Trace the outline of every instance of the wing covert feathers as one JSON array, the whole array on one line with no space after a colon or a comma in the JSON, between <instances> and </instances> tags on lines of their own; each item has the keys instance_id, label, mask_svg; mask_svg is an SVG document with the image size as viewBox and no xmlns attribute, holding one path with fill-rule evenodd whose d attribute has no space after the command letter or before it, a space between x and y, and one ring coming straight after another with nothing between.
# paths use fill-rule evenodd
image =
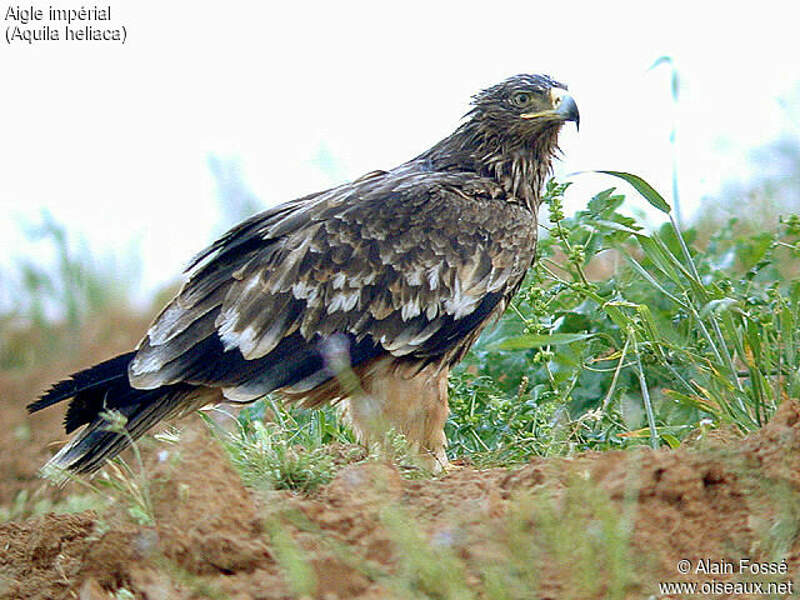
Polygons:
<instances>
[{"instance_id":1,"label":"wing covert feathers","mask_svg":"<svg viewBox=\"0 0 800 600\"><path fill-rule=\"evenodd\" d=\"M490 180L471 173L436 173L407 169L373 173L350 184L282 205L243 222L194 259L189 280L154 322L129 367L130 382L136 387L150 388L182 382L222 387L229 398L251 399L278 388L294 386L301 390L330 378L319 350L319 342L334 334L347 337L354 365L385 354L426 362L459 360L491 317L502 311L533 260L536 231L535 217L529 210L504 198L502 190Z\"/></svg>"}]
</instances>

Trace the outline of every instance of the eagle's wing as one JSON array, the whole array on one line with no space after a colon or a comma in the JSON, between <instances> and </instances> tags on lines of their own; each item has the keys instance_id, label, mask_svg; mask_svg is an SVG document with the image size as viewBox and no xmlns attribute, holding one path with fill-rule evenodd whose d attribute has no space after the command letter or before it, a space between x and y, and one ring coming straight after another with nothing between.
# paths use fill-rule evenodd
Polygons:
<instances>
[{"instance_id":1,"label":"eagle's wing","mask_svg":"<svg viewBox=\"0 0 800 600\"><path fill-rule=\"evenodd\" d=\"M308 390L330 378L319 349L319 342L336 333L348 338L353 366L386 353L432 361L469 345L490 316L503 308L532 261L536 231L534 216L521 206L508 202L498 185L471 173L376 173L341 187L279 206L243 222L196 258L192 276L151 326L128 369L132 385L147 389L180 382L221 387L229 399L250 400L278 388L292 387L293 391Z\"/></svg>"}]
</instances>

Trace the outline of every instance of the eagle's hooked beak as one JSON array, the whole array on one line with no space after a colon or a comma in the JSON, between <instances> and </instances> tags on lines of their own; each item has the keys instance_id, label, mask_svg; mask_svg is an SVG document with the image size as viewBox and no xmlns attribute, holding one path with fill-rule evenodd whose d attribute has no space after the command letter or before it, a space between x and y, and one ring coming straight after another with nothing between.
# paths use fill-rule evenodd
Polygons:
<instances>
[{"instance_id":1,"label":"eagle's hooked beak","mask_svg":"<svg viewBox=\"0 0 800 600\"><path fill-rule=\"evenodd\" d=\"M580 117L576 102L565 90L558 88L553 88L550 92L553 109L534 113L525 113L520 116L525 119L532 119L540 117L556 117L560 120L565 121L574 121L578 130L579 128Z\"/></svg>"},{"instance_id":2,"label":"eagle's hooked beak","mask_svg":"<svg viewBox=\"0 0 800 600\"><path fill-rule=\"evenodd\" d=\"M572 96L567 93L563 90L557 89L553 89L551 92L555 113L561 117L565 121L574 121L576 124L576 129L579 130L580 116L577 105Z\"/></svg>"}]
</instances>

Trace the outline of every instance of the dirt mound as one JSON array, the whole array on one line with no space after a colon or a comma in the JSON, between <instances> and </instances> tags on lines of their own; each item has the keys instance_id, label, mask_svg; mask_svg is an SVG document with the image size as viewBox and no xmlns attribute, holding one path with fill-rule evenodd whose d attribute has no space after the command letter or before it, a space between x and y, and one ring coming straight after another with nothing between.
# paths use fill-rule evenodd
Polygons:
<instances>
[{"instance_id":1,"label":"dirt mound","mask_svg":"<svg viewBox=\"0 0 800 600\"><path fill-rule=\"evenodd\" d=\"M410 598L415 597L600 598L688 597L659 591L658 582L694 582L700 585L794 583L800 568L800 405L787 401L764 429L742 440L714 440L691 449L592 453L569 459L538 459L518 469L460 470L435 480L407 480L392 465L368 461L343 467L331 483L304 497L287 491L255 492L243 487L223 451L202 427L191 427L180 442L151 453L146 469L153 523L138 524L129 517L124 495L108 512L55 515L0 525L0 598L110 598L123 587L138 598ZM738 565L740 560L785 562L785 574L725 573L725 564ZM694 593L695 597L765 597L744 587ZM679 560L689 560L689 573L680 573Z\"/></svg>"},{"instance_id":2,"label":"dirt mound","mask_svg":"<svg viewBox=\"0 0 800 600\"><path fill-rule=\"evenodd\" d=\"M153 510L156 529L165 555L187 570L198 573L218 573L249 572L271 557L264 536L264 528L255 503L225 456L219 444L209 440L203 429L192 429L183 438L179 452L188 458L183 461L179 455L172 460L167 459L153 472L152 479L154 503Z\"/></svg>"}]
</instances>

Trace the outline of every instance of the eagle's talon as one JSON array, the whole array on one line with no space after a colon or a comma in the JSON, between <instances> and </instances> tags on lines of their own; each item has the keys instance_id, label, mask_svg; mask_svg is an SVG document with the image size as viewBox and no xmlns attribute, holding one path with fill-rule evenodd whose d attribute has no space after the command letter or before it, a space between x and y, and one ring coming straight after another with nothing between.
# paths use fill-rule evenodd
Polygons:
<instances>
[{"instance_id":1,"label":"eagle's talon","mask_svg":"<svg viewBox=\"0 0 800 600\"><path fill-rule=\"evenodd\" d=\"M466 467L460 464L449 463L445 465L444 464L443 469L441 474L450 474L458 472L464 470Z\"/></svg>"}]
</instances>

